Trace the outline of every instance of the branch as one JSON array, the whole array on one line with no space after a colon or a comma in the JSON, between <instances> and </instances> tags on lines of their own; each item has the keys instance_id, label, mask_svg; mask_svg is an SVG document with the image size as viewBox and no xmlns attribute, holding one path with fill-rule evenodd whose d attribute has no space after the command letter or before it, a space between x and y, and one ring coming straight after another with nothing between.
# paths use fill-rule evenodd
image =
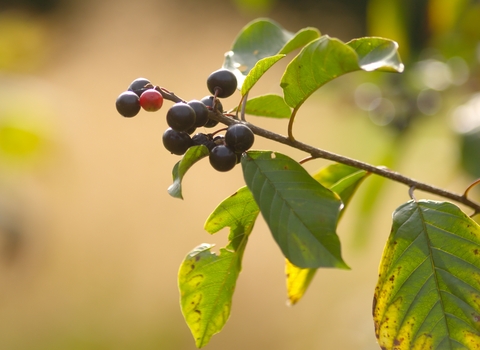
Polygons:
<instances>
[{"instance_id":1,"label":"branch","mask_svg":"<svg viewBox=\"0 0 480 350\"><path fill-rule=\"evenodd\" d=\"M467 196L469 189L478 183L476 182L462 195L455 193L424 183L418 181L382 166L375 166L350 158L320 149L298 141L293 138L290 122L289 127L289 138L259 127L247 122L228 117L217 111L209 110L209 118L213 119L226 125L239 124L247 125L251 129L254 134L292 147L301 150L310 154L311 158L320 158L329 160L357 168L409 186L411 194L415 190L419 190L437 195L466 205L474 210L473 216L480 213L480 204L470 200ZM162 94L164 98L174 102L185 102L184 100L162 87L157 87L154 88Z\"/></svg>"},{"instance_id":2,"label":"branch","mask_svg":"<svg viewBox=\"0 0 480 350\"><path fill-rule=\"evenodd\" d=\"M475 210L473 215L480 214L480 204L477 203L467 198L466 194L460 195L428 184L423 183L381 166L375 166L350 158L320 149L284 136L259 127L247 122L240 121L227 117L220 113L216 113L210 112L209 117L222 123L227 125L238 124L243 124L248 126L254 134L292 147L308 153L314 158L320 158L330 160L360 169L406 185L412 188L437 195L463 204Z\"/></svg>"}]
</instances>

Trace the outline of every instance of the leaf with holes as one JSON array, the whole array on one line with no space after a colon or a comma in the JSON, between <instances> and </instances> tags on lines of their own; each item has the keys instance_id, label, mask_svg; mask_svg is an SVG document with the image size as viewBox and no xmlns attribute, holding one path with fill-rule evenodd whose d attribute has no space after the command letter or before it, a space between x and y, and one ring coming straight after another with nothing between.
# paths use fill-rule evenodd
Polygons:
<instances>
[{"instance_id":1,"label":"leaf with holes","mask_svg":"<svg viewBox=\"0 0 480 350\"><path fill-rule=\"evenodd\" d=\"M168 192L171 196L176 198L183 199L182 192L182 181L184 176L191 166L201 159L208 156L209 152L207 147L203 145L193 146L189 148L180 161L176 163L172 171L173 181L172 185L169 185Z\"/></svg>"},{"instance_id":2,"label":"leaf with holes","mask_svg":"<svg viewBox=\"0 0 480 350\"><path fill-rule=\"evenodd\" d=\"M237 279L241 269L243 254L249 237L259 212L258 208L248 188L244 187L223 201L219 205L209 217L205 224L205 229L212 234L226 227L230 227L229 244L224 248L220 249L220 255L211 252L212 245L204 244L194 249L186 258L180 268L178 279L182 312L195 340L197 347L202 347L208 343L213 335L221 331L229 317Z\"/></svg>"},{"instance_id":3,"label":"leaf with holes","mask_svg":"<svg viewBox=\"0 0 480 350\"><path fill-rule=\"evenodd\" d=\"M231 308L233 294L240 269L238 267L238 254L224 248L220 249L220 256L210 251L213 245L203 243L188 254L179 269L178 280L180 296L181 309L186 322L195 340L196 346L200 348L207 344L213 335L221 331L229 317Z\"/></svg>"},{"instance_id":4,"label":"leaf with holes","mask_svg":"<svg viewBox=\"0 0 480 350\"><path fill-rule=\"evenodd\" d=\"M369 174L365 171L342 164L334 163L322 169L312 177L326 187L338 194L342 200L344 205L341 210L339 220L344 212L353 195L358 187ZM299 268L287 260L285 269L286 273L287 294L289 303L293 305L301 299L309 286L317 270L313 268Z\"/></svg>"},{"instance_id":5,"label":"leaf with holes","mask_svg":"<svg viewBox=\"0 0 480 350\"><path fill-rule=\"evenodd\" d=\"M288 65L281 80L281 85L283 89L286 103L293 108L298 109L310 95L322 86L332 80L347 73L360 70L370 71L375 70L386 70L400 72L404 70L397 53L397 44L390 40L379 38L364 38L346 44L337 39L324 35L305 46L301 51Z\"/></svg>"},{"instance_id":6,"label":"leaf with holes","mask_svg":"<svg viewBox=\"0 0 480 350\"><path fill-rule=\"evenodd\" d=\"M242 187L235 193L220 203L207 219L204 227L207 232L213 234L226 227L230 227L229 244L227 248L236 251L242 246L241 242L251 233L254 224L259 213L259 209L251 193L247 187Z\"/></svg>"},{"instance_id":7,"label":"leaf with holes","mask_svg":"<svg viewBox=\"0 0 480 350\"><path fill-rule=\"evenodd\" d=\"M373 312L376 334L380 346L384 349L478 349L480 342L480 226L454 205L447 202L425 201L410 201L399 207L393 214L392 230L384 250L379 270L379 277L375 291Z\"/></svg>"},{"instance_id":8,"label":"leaf with holes","mask_svg":"<svg viewBox=\"0 0 480 350\"><path fill-rule=\"evenodd\" d=\"M243 155L241 160L244 178L248 187L252 193L273 236L286 258L298 267L307 268L329 267L348 268L341 256L340 242L336 232L336 228L339 212L342 205L339 196L327 189L310 176L302 166L292 159L282 154L269 151L249 151Z\"/></svg>"}]
</instances>

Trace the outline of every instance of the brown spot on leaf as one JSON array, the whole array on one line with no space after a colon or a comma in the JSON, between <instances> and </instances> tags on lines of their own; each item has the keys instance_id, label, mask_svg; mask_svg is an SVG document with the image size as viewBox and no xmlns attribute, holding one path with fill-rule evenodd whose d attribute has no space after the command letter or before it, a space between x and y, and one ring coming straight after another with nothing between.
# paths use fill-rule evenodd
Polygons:
<instances>
[{"instance_id":1,"label":"brown spot on leaf","mask_svg":"<svg viewBox=\"0 0 480 350\"><path fill-rule=\"evenodd\" d=\"M197 261L199 261L201 257L198 255L195 257L195 261L199 262Z\"/></svg>"},{"instance_id":2,"label":"brown spot on leaf","mask_svg":"<svg viewBox=\"0 0 480 350\"><path fill-rule=\"evenodd\" d=\"M478 249L474 249L473 252L476 256L477 255L479 254L479 250Z\"/></svg>"}]
</instances>

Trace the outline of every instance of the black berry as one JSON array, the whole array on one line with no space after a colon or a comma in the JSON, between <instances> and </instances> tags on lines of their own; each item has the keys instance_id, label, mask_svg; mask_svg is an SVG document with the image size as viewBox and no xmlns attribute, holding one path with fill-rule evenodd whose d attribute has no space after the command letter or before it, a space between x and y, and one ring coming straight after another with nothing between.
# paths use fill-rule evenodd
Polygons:
<instances>
[{"instance_id":1,"label":"black berry","mask_svg":"<svg viewBox=\"0 0 480 350\"><path fill-rule=\"evenodd\" d=\"M133 117L138 114L140 110L140 106L139 97L133 92L129 91L125 91L119 95L116 101L116 109L122 116L127 117Z\"/></svg>"},{"instance_id":2,"label":"black berry","mask_svg":"<svg viewBox=\"0 0 480 350\"><path fill-rule=\"evenodd\" d=\"M206 96L200 100L205 105L211 109L213 109L214 96ZM211 128L217 125L218 123L219 122L209 118L207 122L204 126L207 128ZM219 100L217 98L216 106L216 110L222 113L223 113L223 106Z\"/></svg>"},{"instance_id":3,"label":"black berry","mask_svg":"<svg viewBox=\"0 0 480 350\"><path fill-rule=\"evenodd\" d=\"M132 91L134 92L140 97L143 92L150 88L152 88L152 85L149 80L148 80L144 78L137 78L129 85L128 90L128 91Z\"/></svg>"},{"instance_id":4,"label":"black berry","mask_svg":"<svg viewBox=\"0 0 480 350\"><path fill-rule=\"evenodd\" d=\"M167 120L167 124L173 129L177 131L186 131L193 127L194 127L196 118L195 112L192 107L185 103L181 102L175 104L168 110L166 118Z\"/></svg>"},{"instance_id":5,"label":"black berry","mask_svg":"<svg viewBox=\"0 0 480 350\"><path fill-rule=\"evenodd\" d=\"M237 162L237 156L231 149L224 145L218 145L213 148L210 152L209 157L209 161L213 168L219 171L224 172L228 171L234 168Z\"/></svg>"},{"instance_id":6,"label":"black berry","mask_svg":"<svg viewBox=\"0 0 480 350\"><path fill-rule=\"evenodd\" d=\"M242 153L249 149L253 146L254 140L254 134L248 126L241 124L235 124L229 126L225 134L225 144L237 153Z\"/></svg>"},{"instance_id":7,"label":"black berry","mask_svg":"<svg viewBox=\"0 0 480 350\"><path fill-rule=\"evenodd\" d=\"M197 133L192 137L193 145L204 145L211 151L216 145L211 136L207 135L203 133Z\"/></svg>"},{"instance_id":8,"label":"black berry","mask_svg":"<svg viewBox=\"0 0 480 350\"><path fill-rule=\"evenodd\" d=\"M208 110L205 104L200 101L196 100L192 100L187 103L190 107L192 107L195 112L196 118L195 123L195 127L201 127L205 125L209 119L208 116Z\"/></svg>"},{"instance_id":9,"label":"black berry","mask_svg":"<svg viewBox=\"0 0 480 350\"><path fill-rule=\"evenodd\" d=\"M167 150L174 154L179 155L183 155L192 145L193 147L193 142L190 136L186 133L177 131L169 127L164 133L162 138L164 146Z\"/></svg>"},{"instance_id":10,"label":"black berry","mask_svg":"<svg viewBox=\"0 0 480 350\"><path fill-rule=\"evenodd\" d=\"M231 96L235 91L237 87L237 80L234 74L230 70L224 69L220 69L210 74L210 75L207 79L207 86L210 92L214 95L217 93L217 97L221 98L225 98Z\"/></svg>"}]
</instances>

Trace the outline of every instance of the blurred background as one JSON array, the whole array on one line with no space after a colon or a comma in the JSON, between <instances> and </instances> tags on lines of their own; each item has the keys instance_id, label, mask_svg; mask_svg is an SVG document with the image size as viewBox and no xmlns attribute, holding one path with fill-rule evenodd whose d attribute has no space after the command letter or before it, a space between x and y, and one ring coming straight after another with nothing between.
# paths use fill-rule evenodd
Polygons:
<instances>
[{"instance_id":1,"label":"blurred background","mask_svg":"<svg viewBox=\"0 0 480 350\"><path fill-rule=\"evenodd\" d=\"M193 340L181 314L176 280L178 268L185 255L201 242L225 245L228 232L222 231L211 237L203 229L204 221L219 202L244 184L240 167L226 174L213 171L206 160L196 165L184 178L184 202L168 196L172 166L179 160L164 149L160 138L167 126L164 117L167 107L156 113L142 112L132 120L120 117L113 106L116 98L136 77L145 77L187 99L207 96L206 77L223 64L223 56L242 27L259 16L270 17L292 32L307 26L318 27L321 32L345 41L370 34L397 40L406 67L404 75L380 73L353 73L323 87L303 106L295 121L296 138L321 148L379 165L383 164L412 177L460 193L480 174L480 2L467 0L341 0L204 0L149 0L105 2L89 0L0 0L0 349L180 349L195 349ZM242 273L238 280L231 317L221 334L214 336L206 349L276 349L280 350L341 349L377 349L370 309L382 250L390 229L392 211L409 199L407 187L370 176L361 187L339 227L345 261L352 267L352 271L320 270L303 300L293 307L286 307L284 260L262 219L258 220L245 254ZM269 71L251 94L280 92L281 64ZM299 160L305 154L256 138L256 149L275 149ZM287 122L250 117L250 121L285 135ZM320 159L305 165L312 173L329 163ZM222 103L227 109L236 105L237 94ZM471 191L471 197L480 200L478 189ZM419 192L417 198L436 198Z\"/></svg>"}]
</instances>

